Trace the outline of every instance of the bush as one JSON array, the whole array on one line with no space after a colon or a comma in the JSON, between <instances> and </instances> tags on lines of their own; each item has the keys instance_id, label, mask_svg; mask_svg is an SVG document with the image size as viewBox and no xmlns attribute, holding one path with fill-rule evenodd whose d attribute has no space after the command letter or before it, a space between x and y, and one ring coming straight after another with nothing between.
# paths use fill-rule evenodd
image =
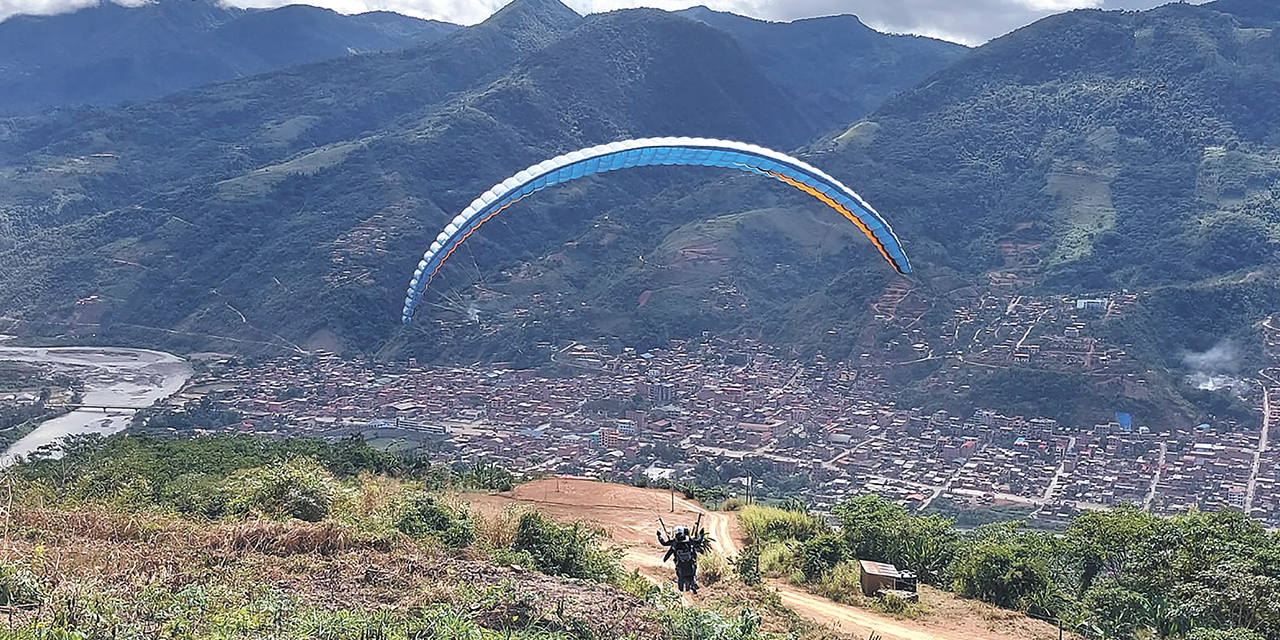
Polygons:
<instances>
[{"instance_id":1,"label":"bush","mask_svg":"<svg viewBox=\"0 0 1280 640\"><path fill-rule=\"evenodd\" d=\"M827 534L805 542L801 547L801 569L806 581L812 582L818 580L827 572L842 562L845 556L845 549L843 540L839 536L832 534Z\"/></svg>"},{"instance_id":2,"label":"bush","mask_svg":"<svg viewBox=\"0 0 1280 640\"><path fill-rule=\"evenodd\" d=\"M667 637L680 640L761 640L766 637L761 630L761 617L750 610L745 610L735 617L730 618L713 611L691 607L670 607L661 612L660 619L668 631Z\"/></svg>"},{"instance_id":3,"label":"bush","mask_svg":"<svg viewBox=\"0 0 1280 640\"><path fill-rule=\"evenodd\" d=\"M786 577L799 569L798 557L796 553L797 544L793 542L776 542L763 547L760 552L759 565L761 573L770 577Z\"/></svg>"},{"instance_id":4,"label":"bush","mask_svg":"<svg viewBox=\"0 0 1280 640\"><path fill-rule=\"evenodd\" d=\"M579 522L568 526L559 525L537 512L528 512L521 517L511 549L516 552L527 552L533 560L535 568L547 574L601 581L613 581L621 572L621 550L604 548L600 541L601 533L591 529Z\"/></svg>"},{"instance_id":5,"label":"bush","mask_svg":"<svg viewBox=\"0 0 1280 640\"><path fill-rule=\"evenodd\" d=\"M617 580L617 586L624 591L634 596L643 600L648 601L662 591L662 587L640 574L639 570L637 569L629 573L624 574Z\"/></svg>"},{"instance_id":6,"label":"bush","mask_svg":"<svg viewBox=\"0 0 1280 640\"><path fill-rule=\"evenodd\" d=\"M414 538L433 538L450 547L457 548L468 546L475 538L474 528L466 514L458 512L441 503L431 496L419 493L408 497L396 523L397 529Z\"/></svg>"},{"instance_id":7,"label":"bush","mask_svg":"<svg viewBox=\"0 0 1280 640\"><path fill-rule=\"evenodd\" d=\"M804 542L826 532L827 528L824 522L805 513L750 504L741 510L738 517L751 541L759 543L793 540Z\"/></svg>"},{"instance_id":8,"label":"bush","mask_svg":"<svg viewBox=\"0 0 1280 640\"><path fill-rule=\"evenodd\" d=\"M515 484L515 479L511 472L499 465L478 461L459 474L459 484L464 487L478 490L505 491L511 491Z\"/></svg>"},{"instance_id":9,"label":"bush","mask_svg":"<svg viewBox=\"0 0 1280 640\"><path fill-rule=\"evenodd\" d=\"M232 499L231 493L218 477L206 474L185 474L169 482L163 486L160 493L162 502L182 514L212 519L223 517L227 512Z\"/></svg>"},{"instance_id":10,"label":"bush","mask_svg":"<svg viewBox=\"0 0 1280 640\"><path fill-rule=\"evenodd\" d=\"M710 585L725 579L729 573L729 564L726 558L718 552L713 552L701 554L697 558L697 563L700 582L705 585Z\"/></svg>"},{"instance_id":11,"label":"bush","mask_svg":"<svg viewBox=\"0 0 1280 640\"><path fill-rule=\"evenodd\" d=\"M1186 637L1186 640L1263 640L1265 637L1258 633L1248 629L1239 628L1230 630L1219 630L1202 628L1191 631Z\"/></svg>"},{"instance_id":12,"label":"bush","mask_svg":"<svg viewBox=\"0 0 1280 640\"><path fill-rule=\"evenodd\" d=\"M760 547L752 543L745 548L735 562L735 568L740 580L747 586L756 586L762 582L762 578L760 568Z\"/></svg>"},{"instance_id":13,"label":"bush","mask_svg":"<svg viewBox=\"0 0 1280 640\"><path fill-rule=\"evenodd\" d=\"M823 595L837 602L846 603L857 603L862 599L860 566L857 561L841 562L824 575L818 587L818 591Z\"/></svg>"},{"instance_id":14,"label":"bush","mask_svg":"<svg viewBox=\"0 0 1280 640\"><path fill-rule=\"evenodd\" d=\"M747 506L746 500L742 497L735 496L726 499L720 504L719 511L737 511Z\"/></svg>"},{"instance_id":15,"label":"bush","mask_svg":"<svg viewBox=\"0 0 1280 640\"><path fill-rule=\"evenodd\" d=\"M524 514L529 512L529 507L522 505L505 505L497 514L487 515L481 512L473 514L472 520L476 533L476 539L490 549L497 549L509 547L513 544L520 520Z\"/></svg>"},{"instance_id":16,"label":"bush","mask_svg":"<svg viewBox=\"0 0 1280 640\"><path fill-rule=\"evenodd\" d=\"M40 583L34 574L25 569L0 562L0 606L13 607L21 607L39 604L42 600L43 594Z\"/></svg>"},{"instance_id":17,"label":"bush","mask_svg":"<svg viewBox=\"0 0 1280 640\"><path fill-rule=\"evenodd\" d=\"M313 460L302 458L283 463L246 471L233 477L228 485L237 496L228 507L231 512L241 514L257 512L276 517L291 517L310 522L318 522L326 517L337 493L338 488L327 471Z\"/></svg>"}]
</instances>

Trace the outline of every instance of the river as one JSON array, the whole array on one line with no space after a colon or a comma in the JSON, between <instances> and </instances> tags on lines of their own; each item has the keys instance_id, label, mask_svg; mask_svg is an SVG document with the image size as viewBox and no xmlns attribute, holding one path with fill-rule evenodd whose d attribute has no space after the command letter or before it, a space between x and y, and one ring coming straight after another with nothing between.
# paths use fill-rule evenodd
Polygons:
<instances>
[{"instance_id":1,"label":"river","mask_svg":"<svg viewBox=\"0 0 1280 640\"><path fill-rule=\"evenodd\" d=\"M5 347L0 336L0 361L16 361L46 364L77 377L84 382L83 403L87 405L142 408L178 392L193 374L188 361L172 354L147 350L105 347ZM13 464L16 456L25 456L39 448L72 434L98 433L109 434L126 429L136 411L132 409L79 409L42 423L32 432L8 448L0 458L0 468Z\"/></svg>"}]
</instances>

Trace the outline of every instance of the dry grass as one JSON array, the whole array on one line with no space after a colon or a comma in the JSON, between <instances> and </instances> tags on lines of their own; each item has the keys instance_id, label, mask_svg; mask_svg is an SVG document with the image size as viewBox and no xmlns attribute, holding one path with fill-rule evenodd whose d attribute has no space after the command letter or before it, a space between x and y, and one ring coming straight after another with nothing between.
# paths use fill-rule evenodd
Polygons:
<instances>
[{"instance_id":1,"label":"dry grass","mask_svg":"<svg viewBox=\"0 0 1280 640\"><path fill-rule=\"evenodd\" d=\"M519 522L522 516L533 509L525 505L510 504L505 506L496 513L486 513L480 510L471 513L475 527L476 539L488 548L498 548L509 547L514 541Z\"/></svg>"},{"instance_id":2,"label":"dry grass","mask_svg":"<svg viewBox=\"0 0 1280 640\"><path fill-rule=\"evenodd\" d=\"M386 539L368 539L357 536L348 528L331 520L326 520L319 523L285 522L266 520L251 520L242 523L215 526L202 536L200 547L208 550L230 552L249 551L271 555L282 556L305 554L329 555L359 548L390 549L391 543Z\"/></svg>"},{"instance_id":3,"label":"dry grass","mask_svg":"<svg viewBox=\"0 0 1280 640\"><path fill-rule=\"evenodd\" d=\"M697 559L699 582L705 585L711 585L722 581L730 575L731 569L729 563L723 554L715 551L699 555Z\"/></svg>"},{"instance_id":4,"label":"dry grass","mask_svg":"<svg viewBox=\"0 0 1280 640\"><path fill-rule=\"evenodd\" d=\"M645 603L610 586L567 581L530 571L502 569L424 547L403 536L379 540L361 536L351 526L331 520L315 523L262 520L210 525L150 515L113 514L96 508L71 511L32 511L14 515L14 533L0 551L0 558L36 575L47 596L40 607L15 613L14 625L50 624L70 602L105 602L130 629L155 628L149 617L182 609L187 620L204 624L224 624L220 616L248 616L264 607L280 607L291 624L302 624L300 616L347 615L398 616L440 603L464 612L483 610L490 600L518 596L531 602L531 616L554 622L560 614L585 622L600 638L635 633L639 637L658 637L660 632ZM183 594L188 588L217 610L185 609ZM501 536L510 527L494 526L492 535ZM515 520L513 513L501 521Z\"/></svg>"},{"instance_id":5,"label":"dry grass","mask_svg":"<svg viewBox=\"0 0 1280 640\"><path fill-rule=\"evenodd\" d=\"M56 539L63 538L84 538L113 541L144 541L155 542L160 536L171 536L191 530L192 524L165 515L147 512L121 513L99 505L87 505L72 509L24 509L13 512L10 534Z\"/></svg>"}]
</instances>

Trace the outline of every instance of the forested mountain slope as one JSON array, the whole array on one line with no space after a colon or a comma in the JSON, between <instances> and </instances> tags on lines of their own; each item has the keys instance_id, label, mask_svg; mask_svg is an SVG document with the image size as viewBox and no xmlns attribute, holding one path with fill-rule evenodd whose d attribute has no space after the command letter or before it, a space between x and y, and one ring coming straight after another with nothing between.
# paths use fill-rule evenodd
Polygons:
<instances>
[{"instance_id":1,"label":"forested mountain slope","mask_svg":"<svg viewBox=\"0 0 1280 640\"><path fill-rule=\"evenodd\" d=\"M210 0L163 0L130 8L108 1L68 13L49 16L15 16L0 23L0 113L28 112L44 108L110 104L153 99L180 89L253 75L302 63L360 53L391 51L439 40L459 27L381 11L346 17L330 10L297 4L272 10L248 10L225 6Z\"/></svg>"}]
</instances>

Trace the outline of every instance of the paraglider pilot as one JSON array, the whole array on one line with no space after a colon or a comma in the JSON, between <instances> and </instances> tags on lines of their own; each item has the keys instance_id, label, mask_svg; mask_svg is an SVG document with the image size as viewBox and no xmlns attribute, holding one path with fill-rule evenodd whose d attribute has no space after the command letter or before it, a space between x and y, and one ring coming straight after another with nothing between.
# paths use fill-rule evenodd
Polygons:
<instances>
[{"instance_id":1,"label":"paraglider pilot","mask_svg":"<svg viewBox=\"0 0 1280 640\"><path fill-rule=\"evenodd\" d=\"M698 591L698 586L696 582L697 556L702 550L690 536L686 527L675 527L674 537L668 540L664 539L661 531L657 532L658 542L668 548L663 558L663 563L674 557L676 568L678 590L683 591L690 590L696 595Z\"/></svg>"}]
</instances>

